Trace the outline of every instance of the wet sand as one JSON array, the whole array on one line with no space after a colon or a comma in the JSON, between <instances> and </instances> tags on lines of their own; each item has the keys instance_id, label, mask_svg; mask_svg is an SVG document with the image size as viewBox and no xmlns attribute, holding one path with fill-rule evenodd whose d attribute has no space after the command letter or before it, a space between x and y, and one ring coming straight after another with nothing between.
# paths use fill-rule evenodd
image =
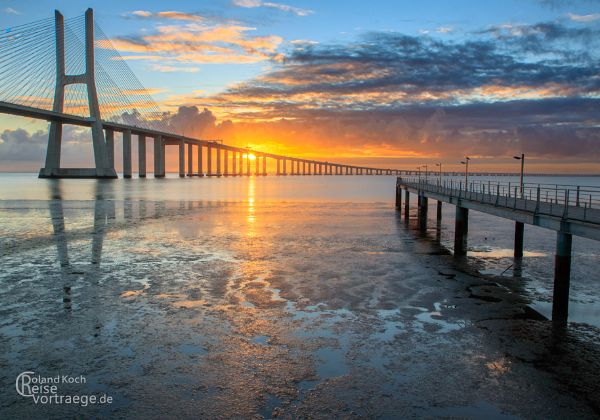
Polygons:
<instances>
[{"instance_id":1,"label":"wet sand","mask_svg":"<svg viewBox=\"0 0 600 420\"><path fill-rule=\"evenodd\" d=\"M422 235L398 216L388 204L239 202L58 201L4 202L3 224L14 236L3 239L0 295L2 418L96 416L160 418L173 417L265 417L298 418L382 417L591 418L599 414L599 331L588 325L571 324L567 332L553 331L549 322L529 308L522 278L481 276L472 260L457 261L436 241L434 232ZM72 390L112 395L114 403L102 406L37 406L13 392L15 377L25 369L45 374L84 374L89 382ZM7 220L17 212L20 221ZM65 223L64 236L57 221Z\"/></svg>"}]
</instances>

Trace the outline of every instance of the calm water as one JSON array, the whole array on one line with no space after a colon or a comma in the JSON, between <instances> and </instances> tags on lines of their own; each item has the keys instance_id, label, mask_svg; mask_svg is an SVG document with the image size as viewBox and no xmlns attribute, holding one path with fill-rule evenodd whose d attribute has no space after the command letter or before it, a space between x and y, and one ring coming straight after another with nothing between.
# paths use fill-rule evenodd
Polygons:
<instances>
[{"instance_id":1,"label":"calm water","mask_svg":"<svg viewBox=\"0 0 600 420\"><path fill-rule=\"evenodd\" d=\"M2 271L0 275L0 358L2 389L0 412L10 416L93 416L296 417L416 417L563 418L568 415L591 417L598 413L598 347L600 320L600 295L597 291L600 243L574 237L570 321L578 322L559 338L542 316L550 313L555 233L526 225L525 256L520 273L512 268L513 223L471 211L468 260L458 263L451 256L454 208L445 204L442 229L420 234L393 210L395 177L281 177L94 181L90 180L39 181L34 174L4 174L0 176L0 218ZM14 392L15 377L26 369L47 376L59 374L85 375L88 383L68 386L65 391L112 395L114 403L94 406L45 405L40 408ZM600 186L600 178L541 178L539 182ZM565 381L564 370L580 372Z\"/></svg>"}]
</instances>

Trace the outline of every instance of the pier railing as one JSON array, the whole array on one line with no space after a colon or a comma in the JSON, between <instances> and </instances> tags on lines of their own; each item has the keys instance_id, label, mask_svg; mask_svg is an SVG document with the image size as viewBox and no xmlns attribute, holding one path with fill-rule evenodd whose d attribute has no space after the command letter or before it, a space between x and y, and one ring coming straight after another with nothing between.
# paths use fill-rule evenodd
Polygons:
<instances>
[{"instance_id":1,"label":"pier railing","mask_svg":"<svg viewBox=\"0 0 600 420\"><path fill-rule=\"evenodd\" d=\"M419 190L460 198L501 207L570 219L594 223L600 223L600 187L553 184L539 184L525 183L521 187L520 183L508 182L482 181L477 180L466 182L460 180L452 179L443 180L437 179L427 179L415 177L398 177L398 185L406 185Z\"/></svg>"}]
</instances>

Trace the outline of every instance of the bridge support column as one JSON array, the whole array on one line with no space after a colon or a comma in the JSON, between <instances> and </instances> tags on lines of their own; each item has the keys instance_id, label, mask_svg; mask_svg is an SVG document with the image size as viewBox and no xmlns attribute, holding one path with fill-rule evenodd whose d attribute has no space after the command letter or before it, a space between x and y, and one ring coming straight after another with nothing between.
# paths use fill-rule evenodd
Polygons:
<instances>
[{"instance_id":1,"label":"bridge support column","mask_svg":"<svg viewBox=\"0 0 600 420\"><path fill-rule=\"evenodd\" d=\"M154 178L163 178L165 175L164 166L164 150L165 152L162 136L158 135L159 136L154 137Z\"/></svg>"},{"instance_id":2,"label":"bridge support column","mask_svg":"<svg viewBox=\"0 0 600 420\"><path fill-rule=\"evenodd\" d=\"M397 211L401 211L402 203L402 190L401 186L397 183L396 186L395 205Z\"/></svg>"},{"instance_id":3,"label":"bridge support column","mask_svg":"<svg viewBox=\"0 0 600 420\"><path fill-rule=\"evenodd\" d=\"M189 177L193 176L193 144L188 142L187 147L187 176Z\"/></svg>"},{"instance_id":4,"label":"bridge support column","mask_svg":"<svg viewBox=\"0 0 600 420\"><path fill-rule=\"evenodd\" d=\"M277 170L276 174L279 176L281 174L280 169L280 163L281 163L279 158L275 160L277 161Z\"/></svg>"},{"instance_id":5,"label":"bridge support column","mask_svg":"<svg viewBox=\"0 0 600 420\"><path fill-rule=\"evenodd\" d=\"M229 152L228 150L224 150L224 176L228 176L229 175L228 170Z\"/></svg>"},{"instance_id":6,"label":"bridge support column","mask_svg":"<svg viewBox=\"0 0 600 420\"><path fill-rule=\"evenodd\" d=\"M233 176L237 176L237 153L238 152L234 151L232 153L232 174Z\"/></svg>"},{"instance_id":7,"label":"bridge support column","mask_svg":"<svg viewBox=\"0 0 600 420\"><path fill-rule=\"evenodd\" d=\"M99 107L95 79L94 40L94 22L92 9L87 9L85 13L85 73L77 75L66 75L65 50L64 17L60 12L55 11L55 29L56 81L52 111L62 113L64 109L64 102L65 86L72 84L86 84L88 105L91 121L91 129L95 168L60 168L62 135L62 121L52 121L50 125L45 166L39 173L39 178L118 178L113 165L111 166Z\"/></svg>"},{"instance_id":8,"label":"bridge support column","mask_svg":"<svg viewBox=\"0 0 600 420\"><path fill-rule=\"evenodd\" d=\"M243 159L244 153L240 151L239 156L239 175L242 176L243 176Z\"/></svg>"},{"instance_id":9,"label":"bridge support column","mask_svg":"<svg viewBox=\"0 0 600 420\"><path fill-rule=\"evenodd\" d=\"M553 324L560 326L566 326L568 319L569 294L570 282L571 261L572 241L572 235L558 230L557 235L554 274L554 290L553 295L552 318Z\"/></svg>"},{"instance_id":10,"label":"bridge support column","mask_svg":"<svg viewBox=\"0 0 600 420\"><path fill-rule=\"evenodd\" d=\"M263 160L262 175L265 176L267 175L267 157L265 156L263 156Z\"/></svg>"},{"instance_id":11,"label":"bridge support column","mask_svg":"<svg viewBox=\"0 0 600 420\"><path fill-rule=\"evenodd\" d=\"M109 165L114 168L114 131L111 129L106 129L105 131L105 135L107 151L108 155Z\"/></svg>"},{"instance_id":12,"label":"bridge support column","mask_svg":"<svg viewBox=\"0 0 600 420\"><path fill-rule=\"evenodd\" d=\"M140 134L138 136L138 176L141 178L146 178L146 139L144 135Z\"/></svg>"},{"instance_id":13,"label":"bridge support column","mask_svg":"<svg viewBox=\"0 0 600 420\"><path fill-rule=\"evenodd\" d=\"M404 210L404 216L406 221L408 222L410 215L410 193L408 189L405 189Z\"/></svg>"},{"instance_id":14,"label":"bridge support column","mask_svg":"<svg viewBox=\"0 0 600 420\"><path fill-rule=\"evenodd\" d=\"M437 223L441 222L442 218L442 201L437 200L437 207L436 220L439 222Z\"/></svg>"},{"instance_id":15,"label":"bridge support column","mask_svg":"<svg viewBox=\"0 0 600 420\"><path fill-rule=\"evenodd\" d=\"M216 153L216 167L217 165L216 175L217 177L221 177L222 176L221 169L221 149L218 145L215 149Z\"/></svg>"},{"instance_id":16,"label":"bridge support column","mask_svg":"<svg viewBox=\"0 0 600 420\"><path fill-rule=\"evenodd\" d=\"M523 255L524 230L524 223L519 222L515 222L515 226L514 249L514 259L522 259Z\"/></svg>"},{"instance_id":17,"label":"bridge support column","mask_svg":"<svg viewBox=\"0 0 600 420\"><path fill-rule=\"evenodd\" d=\"M201 143L197 144L198 149L197 164L198 174L199 178L204 176L203 167L203 153L202 149L203 147Z\"/></svg>"},{"instance_id":18,"label":"bridge support column","mask_svg":"<svg viewBox=\"0 0 600 420\"><path fill-rule=\"evenodd\" d=\"M213 176L212 169L212 149L211 145L207 145L207 176Z\"/></svg>"},{"instance_id":19,"label":"bridge support column","mask_svg":"<svg viewBox=\"0 0 600 420\"><path fill-rule=\"evenodd\" d=\"M178 149L179 177L185 177L185 142L183 139L179 139Z\"/></svg>"},{"instance_id":20,"label":"bridge support column","mask_svg":"<svg viewBox=\"0 0 600 420\"><path fill-rule=\"evenodd\" d=\"M251 161L249 157L250 153L248 151L246 158L246 176L250 176L251 174Z\"/></svg>"},{"instance_id":21,"label":"bridge support column","mask_svg":"<svg viewBox=\"0 0 600 420\"><path fill-rule=\"evenodd\" d=\"M124 131L122 135L123 145L123 170L124 178L132 178L132 160L131 137L131 130L128 129Z\"/></svg>"},{"instance_id":22,"label":"bridge support column","mask_svg":"<svg viewBox=\"0 0 600 420\"><path fill-rule=\"evenodd\" d=\"M468 236L468 223L469 209L461 207L458 205L456 206L455 225L454 254L456 256L465 256L467 252Z\"/></svg>"},{"instance_id":23,"label":"bridge support column","mask_svg":"<svg viewBox=\"0 0 600 420\"><path fill-rule=\"evenodd\" d=\"M287 167L286 169L287 162L285 158L283 160L283 175L287 175Z\"/></svg>"}]
</instances>

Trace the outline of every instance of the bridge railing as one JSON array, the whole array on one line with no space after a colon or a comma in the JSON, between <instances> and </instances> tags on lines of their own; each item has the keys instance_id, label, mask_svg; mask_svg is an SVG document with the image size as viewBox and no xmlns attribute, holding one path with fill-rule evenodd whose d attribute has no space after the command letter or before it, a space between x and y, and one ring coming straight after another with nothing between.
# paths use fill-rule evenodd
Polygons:
<instances>
[{"instance_id":1,"label":"bridge railing","mask_svg":"<svg viewBox=\"0 0 600 420\"><path fill-rule=\"evenodd\" d=\"M419 190L431 192L497 206L576 220L600 223L600 187L556 184L542 184L524 183L522 187L519 183L474 180L467 183L454 179L440 180L439 178L434 180L415 177L398 177L398 186L405 185Z\"/></svg>"}]
</instances>

